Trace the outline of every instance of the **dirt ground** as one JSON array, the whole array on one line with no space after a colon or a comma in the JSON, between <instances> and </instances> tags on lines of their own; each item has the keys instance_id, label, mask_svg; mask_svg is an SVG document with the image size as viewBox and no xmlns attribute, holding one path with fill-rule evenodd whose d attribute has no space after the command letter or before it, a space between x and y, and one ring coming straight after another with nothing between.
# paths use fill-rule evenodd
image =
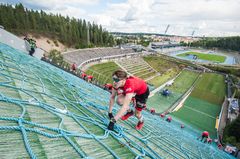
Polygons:
<instances>
[{"instance_id":1,"label":"dirt ground","mask_svg":"<svg viewBox=\"0 0 240 159\"><path fill-rule=\"evenodd\" d=\"M31 36L33 35L28 35L28 38L32 38L37 41L36 42L37 47L38 47L48 52L49 52L54 49L55 49L61 52L64 52L70 49L68 48L60 42L57 40L50 39L46 37L38 37L38 38ZM19 37L23 39L24 38L23 36Z\"/></svg>"}]
</instances>

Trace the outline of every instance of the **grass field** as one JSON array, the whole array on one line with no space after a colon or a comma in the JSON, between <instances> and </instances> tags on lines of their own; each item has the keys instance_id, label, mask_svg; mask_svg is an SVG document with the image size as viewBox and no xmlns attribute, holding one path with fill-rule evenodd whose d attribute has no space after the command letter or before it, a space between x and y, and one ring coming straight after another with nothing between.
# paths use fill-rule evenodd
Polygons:
<instances>
[{"instance_id":1,"label":"grass field","mask_svg":"<svg viewBox=\"0 0 240 159\"><path fill-rule=\"evenodd\" d=\"M147 56L142 58L152 67L159 72L163 74L170 69L173 69L177 71L178 72L180 72L178 65L175 63L164 59L160 57L152 56Z\"/></svg>"},{"instance_id":2,"label":"grass field","mask_svg":"<svg viewBox=\"0 0 240 159\"><path fill-rule=\"evenodd\" d=\"M163 59L159 57L147 56L149 57L146 57L142 58L155 69L161 73L162 75L154 78L147 82L157 87L161 85L178 74L180 71L178 65L173 62ZM91 74L102 84L107 83L105 82L112 83L112 79L111 78L112 72L120 68L119 67L119 66L113 62L106 62L108 63L97 64L90 67L86 72L87 74ZM154 73L150 74L147 74L143 76L140 77L144 79L152 75L156 74ZM140 74L136 74L136 76L139 76L143 74L143 72L138 73Z\"/></svg>"},{"instance_id":3,"label":"grass field","mask_svg":"<svg viewBox=\"0 0 240 159\"><path fill-rule=\"evenodd\" d=\"M175 69L170 69L170 70L165 72L164 74L157 76L154 78L148 81L148 83L152 84L156 87L158 87L165 83L166 82L171 79L178 74L178 71Z\"/></svg>"},{"instance_id":4,"label":"grass field","mask_svg":"<svg viewBox=\"0 0 240 159\"><path fill-rule=\"evenodd\" d=\"M111 78L112 74L115 70L119 69L119 66L113 62L109 62L105 63L97 64L93 66L92 66L88 69L87 69L86 73L89 74L93 75L95 79L96 78L100 84L111 83L112 83L112 79Z\"/></svg>"},{"instance_id":5,"label":"grass field","mask_svg":"<svg viewBox=\"0 0 240 159\"><path fill-rule=\"evenodd\" d=\"M163 96L159 93L156 93L153 97L149 98L148 103L147 101L148 108L153 108L155 109L157 113L159 113L163 112L173 105L185 92L189 89L197 78L199 74L194 72L184 70L177 78L172 86L163 88L167 88L173 93L168 97Z\"/></svg>"},{"instance_id":6,"label":"grass field","mask_svg":"<svg viewBox=\"0 0 240 159\"><path fill-rule=\"evenodd\" d=\"M183 93L187 91L192 85L199 75L199 73L189 71L185 70L181 72L181 73L174 82L175 83L171 86L169 87L165 87L168 88L170 90L176 91L180 93Z\"/></svg>"},{"instance_id":7,"label":"grass field","mask_svg":"<svg viewBox=\"0 0 240 159\"><path fill-rule=\"evenodd\" d=\"M156 112L157 113L161 113L165 111L177 101L182 95L183 94L179 93L176 92L172 94L168 97L163 96L159 93L156 93L155 95L148 99L147 106L148 109L154 108Z\"/></svg>"},{"instance_id":8,"label":"grass field","mask_svg":"<svg viewBox=\"0 0 240 159\"><path fill-rule=\"evenodd\" d=\"M194 89L190 95L185 102L183 107L179 110L178 111L173 113L173 115L187 123L203 131L209 131L215 138L216 134L216 128L215 130L216 119L219 114L221 110L221 106L226 92L226 87L224 81L224 76L218 74L210 73L204 73L201 77L196 84Z\"/></svg>"},{"instance_id":9,"label":"grass field","mask_svg":"<svg viewBox=\"0 0 240 159\"><path fill-rule=\"evenodd\" d=\"M219 114L221 110L221 106L219 105L213 104L203 100L195 98L190 96L185 102L183 107L179 110L171 114L174 116L178 118L188 124L201 130L202 131L208 131L212 137L215 137L216 135L215 122L216 124L216 118Z\"/></svg>"},{"instance_id":10,"label":"grass field","mask_svg":"<svg viewBox=\"0 0 240 159\"><path fill-rule=\"evenodd\" d=\"M148 83L152 84L156 87L158 87L164 83L171 79L175 76L180 72L180 69L177 64L168 60L164 59L160 57L152 56L147 56L143 58L148 64L160 73L161 73L161 75L154 78L148 81Z\"/></svg>"},{"instance_id":11,"label":"grass field","mask_svg":"<svg viewBox=\"0 0 240 159\"><path fill-rule=\"evenodd\" d=\"M198 60L199 59L205 60L218 62L223 63L225 61L226 57L224 56L212 54L201 53L195 52L185 52L187 53L179 54L176 56L185 57L190 54L192 55L196 55L198 56Z\"/></svg>"},{"instance_id":12,"label":"grass field","mask_svg":"<svg viewBox=\"0 0 240 159\"><path fill-rule=\"evenodd\" d=\"M191 96L207 101L214 104L219 104L221 105L224 99L224 97L226 93L226 87L225 80L223 75L221 75L213 73L204 73L201 78L196 85L196 86L191 94Z\"/></svg>"}]
</instances>

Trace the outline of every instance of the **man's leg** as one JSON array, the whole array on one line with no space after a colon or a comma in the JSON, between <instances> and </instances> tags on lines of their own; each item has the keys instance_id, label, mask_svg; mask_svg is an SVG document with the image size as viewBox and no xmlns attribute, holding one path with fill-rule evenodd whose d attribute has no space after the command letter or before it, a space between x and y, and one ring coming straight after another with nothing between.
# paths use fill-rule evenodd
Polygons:
<instances>
[{"instance_id":1,"label":"man's leg","mask_svg":"<svg viewBox=\"0 0 240 159\"><path fill-rule=\"evenodd\" d=\"M141 130L144 124L143 116L141 112L142 110L146 108L146 105L147 99L149 95L149 89L147 88L146 92L144 94L140 95L136 95L135 97L136 101L135 110L135 114L139 121L137 125L136 124L136 128L137 130Z\"/></svg>"},{"instance_id":2,"label":"man's leg","mask_svg":"<svg viewBox=\"0 0 240 159\"><path fill-rule=\"evenodd\" d=\"M135 115L141 123L142 121L143 123L143 117L141 111L138 111L136 108L135 113Z\"/></svg>"},{"instance_id":3,"label":"man's leg","mask_svg":"<svg viewBox=\"0 0 240 159\"><path fill-rule=\"evenodd\" d=\"M138 119L139 120L137 126L136 124L136 129L139 130L141 130L144 124L144 121L143 116L141 112L143 110L136 109L135 111L135 115Z\"/></svg>"},{"instance_id":4,"label":"man's leg","mask_svg":"<svg viewBox=\"0 0 240 159\"><path fill-rule=\"evenodd\" d=\"M126 120L130 117L134 115L134 114L133 110L129 109L128 111L127 109L127 113L125 115L121 117L122 120Z\"/></svg>"}]
</instances>

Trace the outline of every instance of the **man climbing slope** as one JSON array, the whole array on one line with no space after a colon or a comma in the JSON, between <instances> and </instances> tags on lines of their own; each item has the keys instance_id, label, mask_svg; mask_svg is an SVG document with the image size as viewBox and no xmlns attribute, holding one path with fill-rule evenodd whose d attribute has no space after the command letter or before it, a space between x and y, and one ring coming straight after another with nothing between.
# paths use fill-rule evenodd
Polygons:
<instances>
[{"instance_id":1,"label":"man climbing slope","mask_svg":"<svg viewBox=\"0 0 240 159\"><path fill-rule=\"evenodd\" d=\"M145 107L146 109L146 104L149 94L149 90L147 85L145 81L139 78L132 76L128 77L126 72L121 70L116 70L112 75L113 80L115 85L110 98L109 107L109 112L110 122L108 126L109 131L114 129L114 125L119 118L123 119L121 120L126 120L130 117L134 115L134 111L130 109L129 105L133 97L135 96L136 103L135 110L135 115L138 119L139 121L136 127L137 130L141 130L144 124L144 122L143 117L141 112ZM115 98L117 94L117 89L119 89L120 87L123 91L124 96L121 109L118 112L115 116L113 116L112 111L115 100ZM126 113L125 115L123 114Z\"/></svg>"}]
</instances>

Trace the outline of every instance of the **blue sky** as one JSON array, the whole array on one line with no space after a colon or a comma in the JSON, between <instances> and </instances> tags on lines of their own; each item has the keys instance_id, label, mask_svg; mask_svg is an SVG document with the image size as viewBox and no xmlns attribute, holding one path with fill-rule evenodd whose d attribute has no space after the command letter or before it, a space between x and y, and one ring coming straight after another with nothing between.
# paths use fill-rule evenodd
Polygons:
<instances>
[{"instance_id":1,"label":"blue sky","mask_svg":"<svg viewBox=\"0 0 240 159\"><path fill-rule=\"evenodd\" d=\"M100 24L109 31L128 32L140 32L163 33L167 25L170 24L170 27L168 33L178 35L190 35L194 29L195 31L195 36L227 36L240 35L240 16L239 12L240 4L240 0L0 0L0 3L6 3L11 4L22 3L25 7L37 10L43 10L49 13L59 13L66 16L67 15L71 17L86 19L86 20Z\"/></svg>"}]
</instances>

